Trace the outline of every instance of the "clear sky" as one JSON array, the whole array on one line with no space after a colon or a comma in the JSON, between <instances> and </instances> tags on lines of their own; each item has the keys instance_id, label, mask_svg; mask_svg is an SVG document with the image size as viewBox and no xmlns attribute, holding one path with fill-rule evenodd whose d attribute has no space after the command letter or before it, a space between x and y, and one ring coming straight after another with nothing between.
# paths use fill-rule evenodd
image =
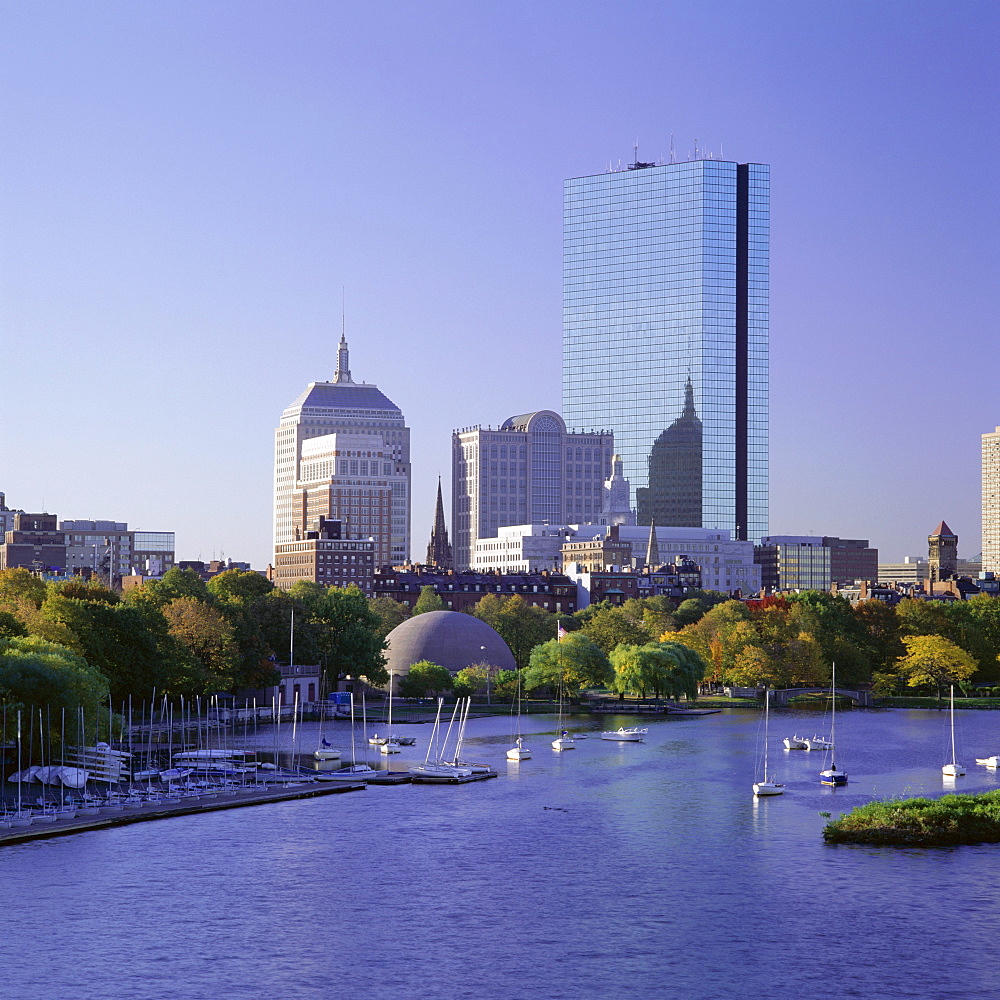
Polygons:
<instances>
[{"instance_id":1,"label":"clear sky","mask_svg":"<svg viewBox=\"0 0 1000 1000\"><path fill-rule=\"evenodd\" d=\"M887 560L926 552L926 536L943 517L958 534L963 558L980 552L979 436L1000 424L1000 349L997 329L999 4L992 0L771 0L310 2L135 2L7 0L0 10L0 357L0 486L10 506L75 518L124 520L140 530L176 530L178 558L226 556L264 566L271 557L272 434L281 412L310 381L332 377L344 289L353 378L375 383L402 408L413 433L413 555L424 558L438 473L449 483L451 430L561 403L561 181L631 160L635 140L645 160L699 149L772 166L771 351L771 532L869 537Z\"/></svg>"}]
</instances>

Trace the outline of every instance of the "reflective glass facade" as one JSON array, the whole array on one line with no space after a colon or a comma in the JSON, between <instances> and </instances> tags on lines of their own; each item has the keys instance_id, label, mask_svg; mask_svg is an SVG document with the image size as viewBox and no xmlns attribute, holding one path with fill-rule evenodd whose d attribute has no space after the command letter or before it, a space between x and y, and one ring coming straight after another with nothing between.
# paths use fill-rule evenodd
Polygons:
<instances>
[{"instance_id":1,"label":"reflective glass facade","mask_svg":"<svg viewBox=\"0 0 1000 1000\"><path fill-rule=\"evenodd\" d=\"M757 540L768 532L768 327L769 167L710 159L665 165L652 165L567 180L564 191L564 303L563 414L568 425L609 427L635 490L638 523L731 530L734 538Z\"/></svg>"}]
</instances>

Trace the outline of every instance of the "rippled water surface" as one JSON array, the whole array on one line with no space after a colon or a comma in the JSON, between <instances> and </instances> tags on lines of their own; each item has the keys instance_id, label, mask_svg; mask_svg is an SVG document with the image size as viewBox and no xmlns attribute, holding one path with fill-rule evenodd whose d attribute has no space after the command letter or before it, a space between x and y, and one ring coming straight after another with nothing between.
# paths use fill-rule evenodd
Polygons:
<instances>
[{"instance_id":1,"label":"rippled water surface","mask_svg":"<svg viewBox=\"0 0 1000 1000\"><path fill-rule=\"evenodd\" d=\"M873 798L947 791L940 770L946 749L946 714L926 711L847 712L838 717L838 764L851 775L846 789L818 785L822 754L781 750L781 736L823 729L823 719L799 712L771 714L771 763L787 794L756 803L751 792L761 727L756 713L734 710L707 717L650 721L646 743L622 746L597 739L598 730L636 722L630 717L573 723L593 736L562 755L550 750L553 718L524 719L531 761L506 762L510 721L502 717L471 722L466 757L496 765L499 779L458 786L399 786L166 820L7 847L0 852L4 904L0 947L6 998L311 998L519 1000L523 998L811 998L995 998L1000 994L995 952L1000 930L996 885L999 848L990 846L940 850L884 850L823 846L821 811L840 812ZM969 773L956 784L965 791L998 787L997 775L973 764L974 757L1000 751L1000 712L959 712L958 743ZM393 757L394 769L422 758L429 726L399 727L419 738L412 757ZM315 727L300 729L303 751L315 745ZM259 731L260 747L271 746L272 731Z\"/></svg>"}]
</instances>

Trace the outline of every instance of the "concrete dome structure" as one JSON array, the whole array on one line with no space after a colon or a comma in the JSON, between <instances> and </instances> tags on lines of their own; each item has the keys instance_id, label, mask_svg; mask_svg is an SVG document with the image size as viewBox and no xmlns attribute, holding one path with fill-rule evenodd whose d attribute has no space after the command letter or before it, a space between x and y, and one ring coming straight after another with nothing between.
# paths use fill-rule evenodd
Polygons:
<instances>
[{"instance_id":1,"label":"concrete dome structure","mask_svg":"<svg viewBox=\"0 0 1000 1000\"><path fill-rule=\"evenodd\" d=\"M395 689L399 678L407 674L412 664L424 659L445 667L454 674L473 664L486 663L499 669L516 670L514 657L504 640L491 626L479 619L464 613L440 610L417 615L396 626L387 636L388 648L386 652L387 668L393 676Z\"/></svg>"}]
</instances>

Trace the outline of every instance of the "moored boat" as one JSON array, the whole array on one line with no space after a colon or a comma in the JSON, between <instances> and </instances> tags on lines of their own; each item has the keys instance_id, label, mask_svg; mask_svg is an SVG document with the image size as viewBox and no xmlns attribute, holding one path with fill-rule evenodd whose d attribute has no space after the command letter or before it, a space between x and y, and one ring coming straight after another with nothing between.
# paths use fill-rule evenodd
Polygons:
<instances>
[{"instance_id":1,"label":"moored boat","mask_svg":"<svg viewBox=\"0 0 1000 1000\"><path fill-rule=\"evenodd\" d=\"M794 735L793 737L784 738L783 743L785 748L790 750L797 749L808 749L806 740L798 735Z\"/></svg>"},{"instance_id":2,"label":"moored boat","mask_svg":"<svg viewBox=\"0 0 1000 1000\"><path fill-rule=\"evenodd\" d=\"M648 734L648 728L630 727L621 727L616 731L606 731L601 733L601 739L610 741L625 742L639 742L643 741L644 736Z\"/></svg>"}]
</instances>

